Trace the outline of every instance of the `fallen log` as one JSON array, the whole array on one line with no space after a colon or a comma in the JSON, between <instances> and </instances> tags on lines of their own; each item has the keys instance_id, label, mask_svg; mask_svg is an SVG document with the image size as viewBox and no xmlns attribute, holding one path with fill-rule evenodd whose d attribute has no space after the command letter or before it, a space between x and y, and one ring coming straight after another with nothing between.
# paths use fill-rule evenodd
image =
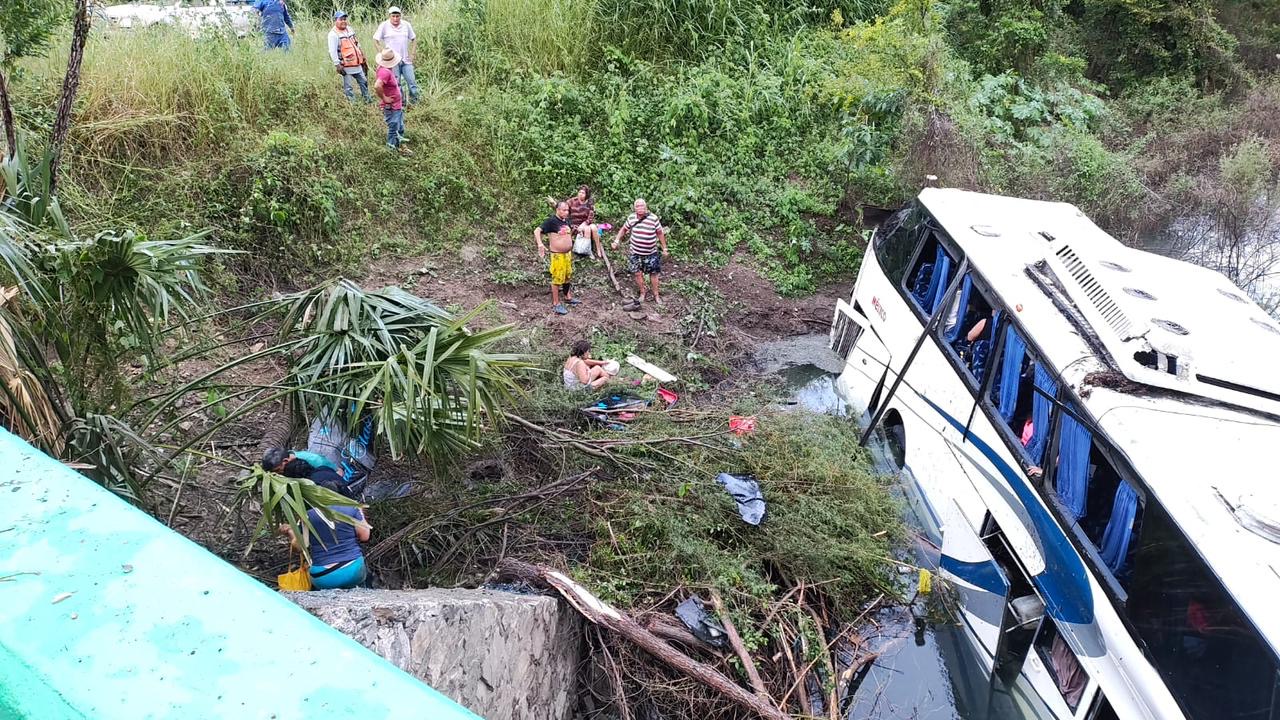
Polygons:
<instances>
[{"instance_id":1,"label":"fallen log","mask_svg":"<svg viewBox=\"0 0 1280 720\"><path fill-rule=\"evenodd\" d=\"M736 704L768 720L787 720L787 715L764 699L739 686L731 679L710 666L692 659L638 624L634 620L597 598L588 590L558 571L506 557L496 567L498 573L516 578L540 582L553 588L572 606L592 623L625 637L662 662L720 693Z\"/></svg>"}]
</instances>

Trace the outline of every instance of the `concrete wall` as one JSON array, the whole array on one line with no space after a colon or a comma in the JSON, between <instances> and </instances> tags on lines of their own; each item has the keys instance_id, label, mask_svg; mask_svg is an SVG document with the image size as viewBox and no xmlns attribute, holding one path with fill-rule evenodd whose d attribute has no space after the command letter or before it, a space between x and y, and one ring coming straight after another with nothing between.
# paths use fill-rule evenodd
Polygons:
<instances>
[{"instance_id":1,"label":"concrete wall","mask_svg":"<svg viewBox=\"0 0 1280 720\"><path fill-rule=\"evenodd\" d=\"M488 720L566 720L572 716L577 688L577 673L581 652L581 618L556 598L484 590L430 589L409 591L367 590L292 592L289 597L317 617Z\"/></svg>"}]
</instances>

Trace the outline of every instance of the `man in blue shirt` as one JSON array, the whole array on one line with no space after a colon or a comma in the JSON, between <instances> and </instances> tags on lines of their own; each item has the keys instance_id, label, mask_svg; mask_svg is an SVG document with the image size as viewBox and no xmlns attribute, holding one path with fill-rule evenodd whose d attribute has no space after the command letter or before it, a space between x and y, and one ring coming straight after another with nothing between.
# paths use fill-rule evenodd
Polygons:
<instances>
[{"instance_id":1,"label":"man in blue shirt","mask_svg":"<svg viewBox=\"0 0 1280 720\"><path fill-rule=\"evenodd\" d=\"M284 0L254 0L252 7L259 12L265 38L265 45L266 49L280 48L288 51L291 45L289 34L294 31L294 23Z\"/></svg>"}]
</instances>

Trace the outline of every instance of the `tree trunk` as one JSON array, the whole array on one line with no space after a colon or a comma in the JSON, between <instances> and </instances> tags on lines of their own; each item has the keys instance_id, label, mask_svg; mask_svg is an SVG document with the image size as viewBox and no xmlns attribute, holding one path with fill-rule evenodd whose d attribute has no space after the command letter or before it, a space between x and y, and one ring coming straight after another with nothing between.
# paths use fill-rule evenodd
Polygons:
<instances>
[{"instance_id":1,"label":"tree trunk","mask_svg":"<svg viewBox=\"0 0 1280 720\"><path fill-rule=\"evenodd\" d=\"M11 159L15 156L17 148L16 131L7 84L7 80L2 69L0 71L0 119L3 123L7 145L6 159Z\"/></svg>"},{"instance_id":2,"label":"tree trunk","mask_svg":"<svg viewBox=\"0 0 1280 720\"><path fill-rule=\"evenodd\" d=\"M63 148L69 131L72 112L80 81L82 59L90 27L87 0L76 0L76 8L73 27L73 34L67 68L63 83L51 136L50 147L52 154L50 169L50 194L54 193L57 184L59 167Z\"/></svg>"}]
</instances>

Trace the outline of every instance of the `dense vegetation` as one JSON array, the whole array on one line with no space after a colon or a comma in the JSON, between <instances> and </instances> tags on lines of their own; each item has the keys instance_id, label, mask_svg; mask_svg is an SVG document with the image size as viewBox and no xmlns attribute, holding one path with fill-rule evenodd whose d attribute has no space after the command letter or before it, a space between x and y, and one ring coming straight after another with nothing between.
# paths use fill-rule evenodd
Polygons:
<instances>
[{"instance_id":1,"label":"dense vegetation","mask_svg":"<svg viewBox=\"0 0 1280 720\"><path fill-rule=\"evenodd\" d=\"M616 220L634 196L645 195L674 229L675 252L714 264L746 249L784 293L805 293L822 277L851 271L860 251L856 206L900 203L934 174L944 184L1073 201L1122 238L1146 243L1180 219L1244 215L1257 226L1266 209L1237 199L1265 189L1266 207L1273 207L1280 85L1271 74L1276 58L1261 51L1277 37L1275 9L1246 0L1073 1L982 0L814 3L768 0L732 4L710 0L551 2L527 0L441 0L407 10L419 36L418 72L426 102L408 115L416 156L395 161L382 151L377 114L342 101L324 55L325 19L305 21L291 54L262 53L255 39L191 38L172 32L100 33L90 40L64 201L75 221L93 227L122 222L153 235L211 226L216 244L253 253L232 263L239 272L276 278L354 268L370 256L445 249L462 240L508 250L523 241L547 194L565 194L582 181L599 188L603 215ZM59 61L21 63L15 91L22 125L45 124L62 69ZM379 11L361 6L357 29L367 44ZM121 64L146 70L121 75Z\"/></svg>"}]
</instances>

